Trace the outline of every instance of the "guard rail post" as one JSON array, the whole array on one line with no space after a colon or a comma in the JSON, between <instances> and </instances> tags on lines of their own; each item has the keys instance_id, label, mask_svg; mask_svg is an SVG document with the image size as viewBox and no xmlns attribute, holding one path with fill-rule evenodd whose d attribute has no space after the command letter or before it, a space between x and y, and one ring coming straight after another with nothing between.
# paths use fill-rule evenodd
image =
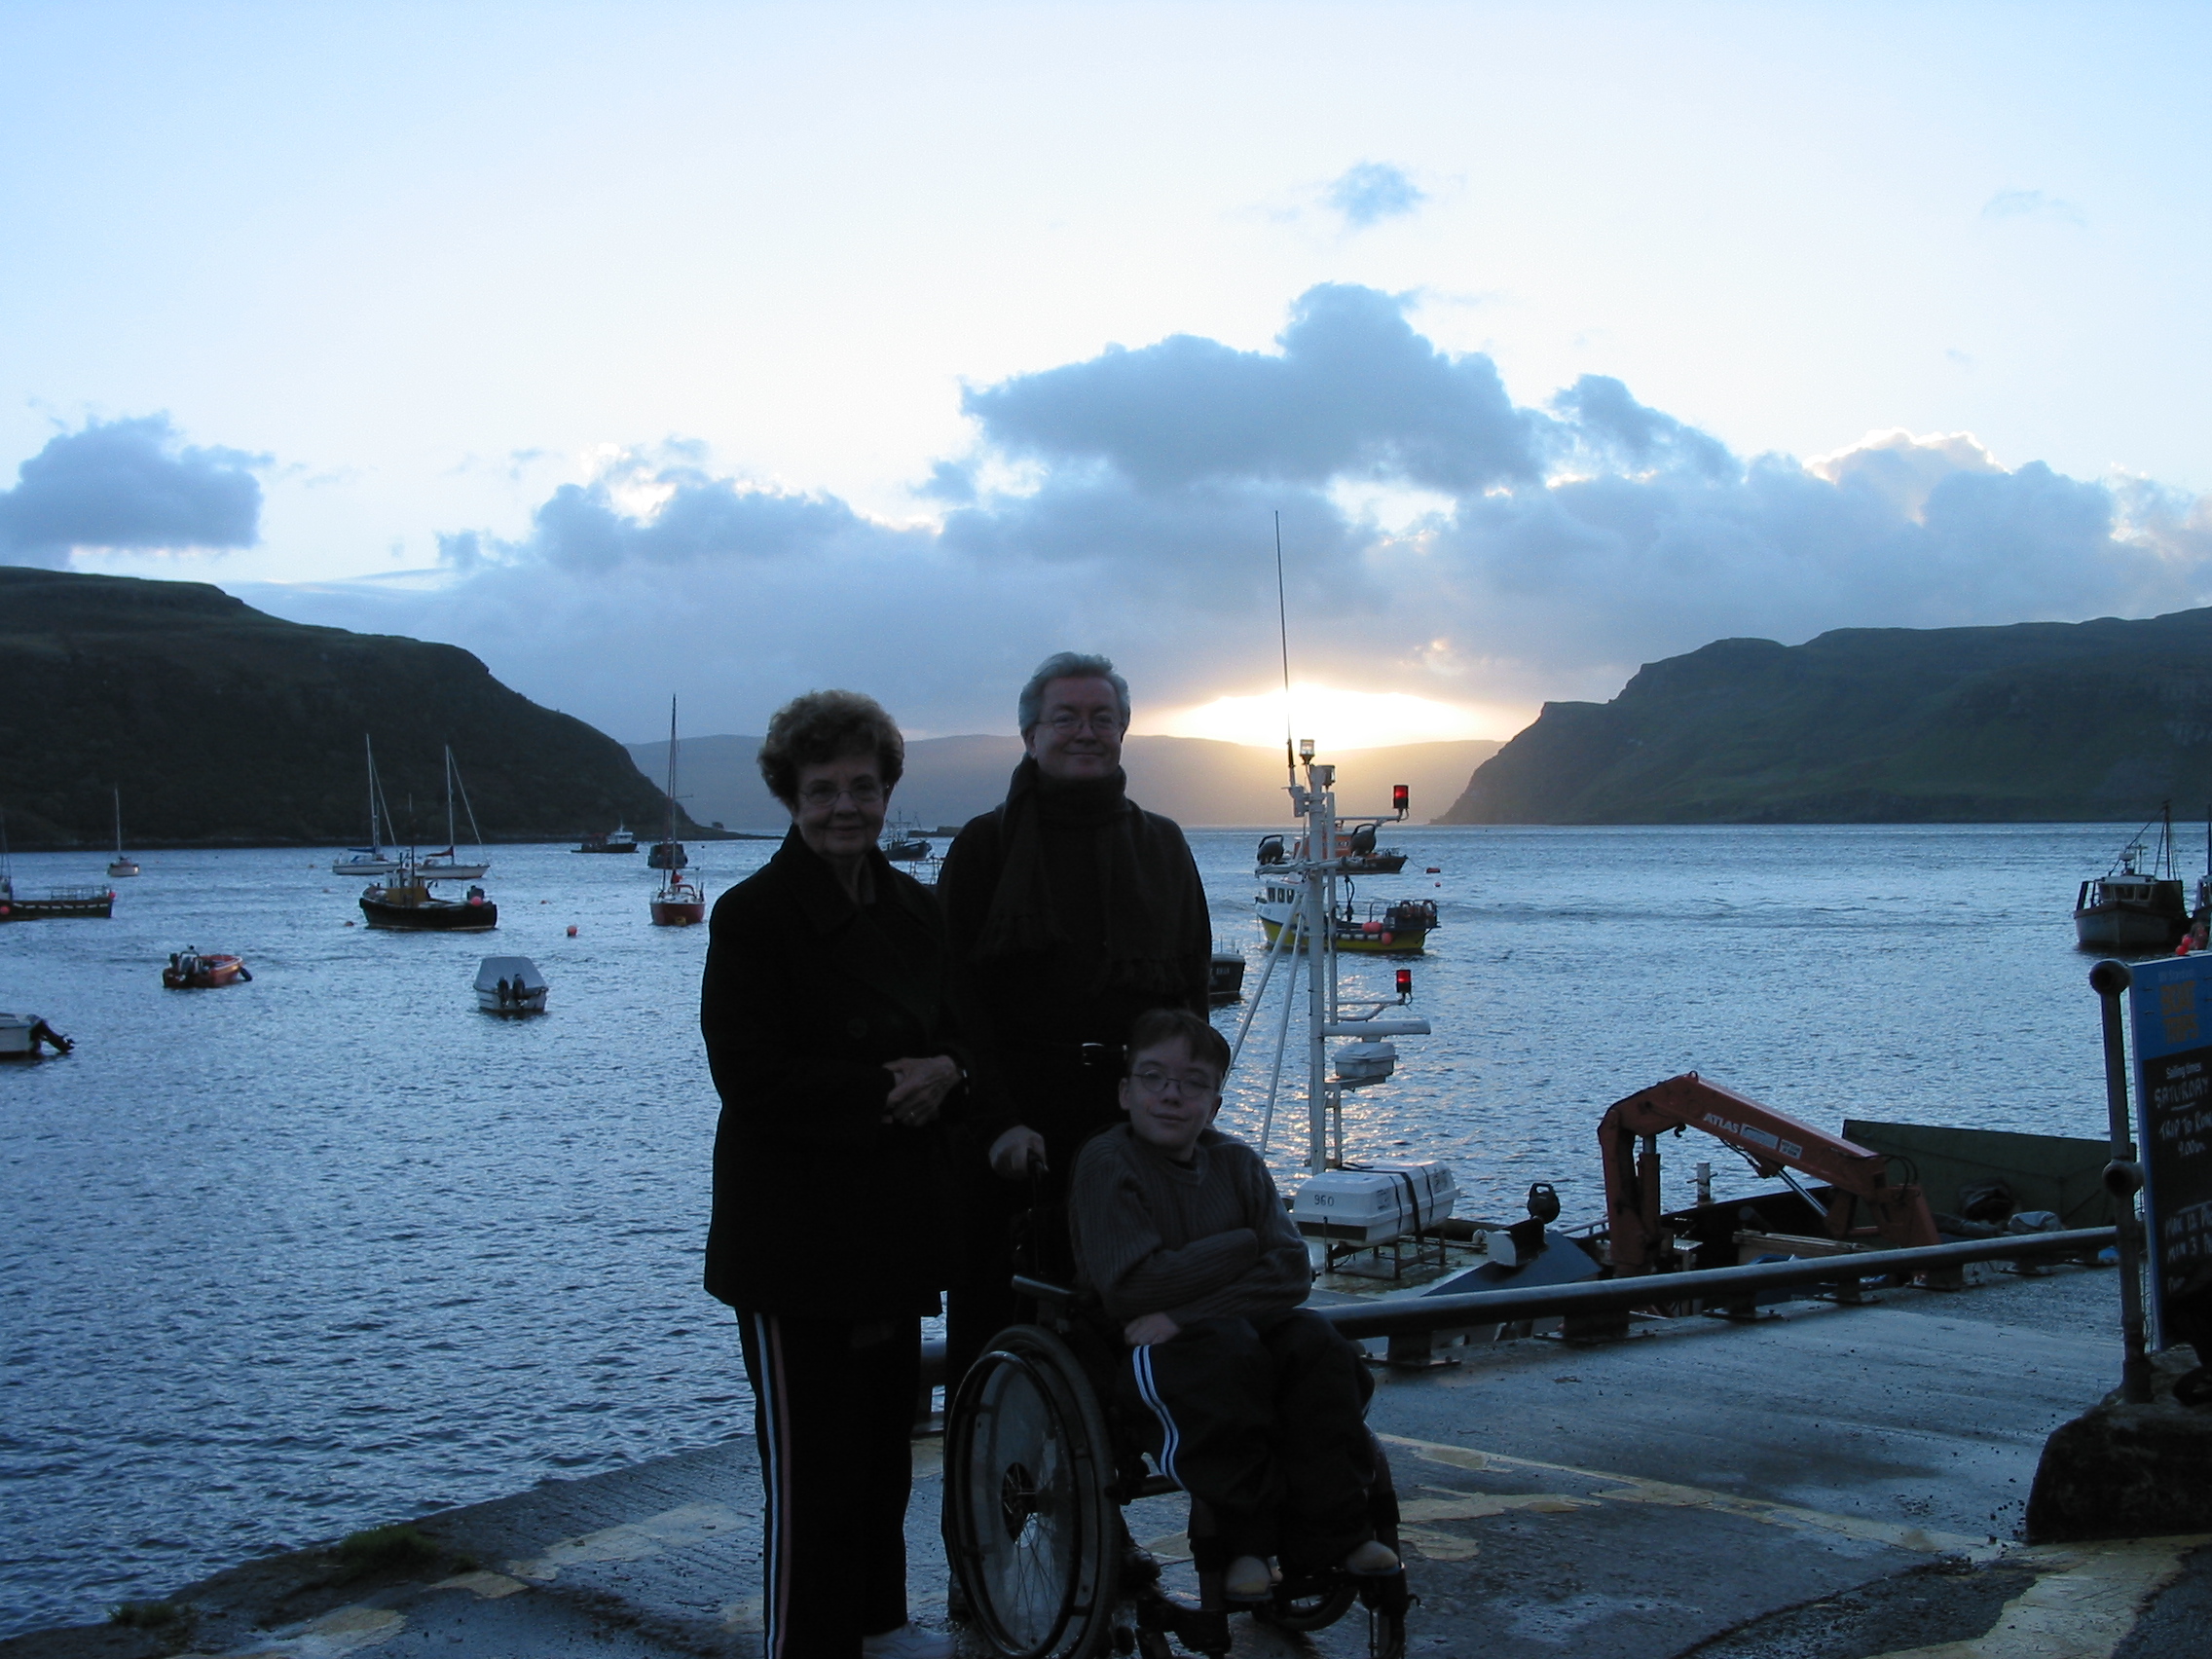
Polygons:
<instances>
[{"instance_id":1,"label":"guard rail post","mask_svg":"<svg viewBox=\"0 0 2212 1659\"><path fill-rule=\"evenodd\" d=\"M2132 983L2131 972L2123 963L2107 959L2090 970L2089 984L2100 998L2110 1150L2103 1181L2116 1202L2117 1246L2120 1275L2123 1355L2121 1388L2123 1400L2132 1404L2148 1403L2152 1397L2151 1367L2147 1349L2142 1278L2143 1235L2136 1197L2144 1182L2133 1140L2121 999Z\"/></svg>"}]
</instances>

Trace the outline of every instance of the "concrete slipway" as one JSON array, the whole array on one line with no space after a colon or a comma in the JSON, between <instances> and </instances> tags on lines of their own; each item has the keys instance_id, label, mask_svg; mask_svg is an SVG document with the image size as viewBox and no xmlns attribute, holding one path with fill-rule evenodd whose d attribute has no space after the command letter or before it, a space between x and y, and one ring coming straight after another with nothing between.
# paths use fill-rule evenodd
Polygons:
<instances>
[{"instance_id":1,"label":"concrete slipway","mask_svg":"<svg viewBox=\"0 0 2212 1659\"><path fill-rule=\"evenodd\" d=\"M1382 1374L1370 1419L1387 1444L1404 1504L1414 1587L1408 1651L1418 1659L1656 1659L1693 1653L1714 1659L2193 1659L2212 1652L2212 1538L2025 1548L2014 1540L2045 1435L2096 1401L2118 1381L2117 1279L2106 1271L2067 1269L1951 1293L1891 1289L1864 1308L1792 1302L1754 1325L1701 1318L1640 1324L1629 1342L1578 1347L1540 1338L1482 1346L1458 1366ZM424 1529L479 1565L470 1570L328 1585L314 1556L272 1558L178 1594L200 1608L191 1649L236 1655L502 1656L757 1654L758 1487L750 1439L424 1519ZM911 1529L915 1616L944 1626L937 1442L919 1441ZM10 1659L176 1651L154 1634L104 1627L0 1641ZM1364 1653L1358 1614L1309 1640L1236 1623L1239 1656ZM1155 1499L1130 1512L1135 1535L1170 1557L1181 1543L1176 1500Z\"/></svg>"}]
</instances>

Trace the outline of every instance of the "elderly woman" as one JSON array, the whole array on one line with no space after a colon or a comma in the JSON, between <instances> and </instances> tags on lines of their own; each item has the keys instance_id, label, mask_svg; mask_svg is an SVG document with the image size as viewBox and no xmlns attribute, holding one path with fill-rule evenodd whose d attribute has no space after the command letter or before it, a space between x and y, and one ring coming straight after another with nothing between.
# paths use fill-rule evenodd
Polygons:
<instances>
[{"instance_id":1,"label":"elderly woman","mask_svg":"<svg viewBox=\"0 0 2212 1659\"><path fill-rule=\"evenodd\" d=\"M903 1520L910 1488L909 1437L919 1382L919 1316L938 1311L941 1242L947 1237L941 1121L963 1076L946 1014L944 932L933 896L888 863L877 846L889 796L903 772L903 736L871 698L836 690L807 693L775 714L757 758L769 789L791 813L793 827L769 863L716 903L702 991L701 1026L721 1108L714 1154L713 1214L706 1247L705 1289L737 1310L766 1489L765 1645L767 1659L949 1659L955 1644L907 1621Z\"/></svg>"}]
</instances>

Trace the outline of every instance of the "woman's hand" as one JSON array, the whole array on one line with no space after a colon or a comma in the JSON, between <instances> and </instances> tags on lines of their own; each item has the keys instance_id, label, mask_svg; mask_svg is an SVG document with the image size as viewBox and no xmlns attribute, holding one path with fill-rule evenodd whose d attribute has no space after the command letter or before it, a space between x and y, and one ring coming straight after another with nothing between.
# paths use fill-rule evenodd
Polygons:
<instances>
[{"instance_id":1,"label":"woman's hand","mask_svg":"<svg viewBox=\"0 0 2212 1659\"><path fill-rule=\"evenodd\" d=\"M883 1122L905 1126L922 1126L936 1120L944 1098L961 1080L960 1068L950 1057L942 1054L922 1058L904 1057L885 1063L885 1069L893 1075L893 1086L886 1099Z\"/></svg>"},{"instance_id":2,"label":"woman's hand","mask_svg":"<svg viewBox=\"0 0 2212 1659\"><path fill-rule=\"evenodd\" d=\"M1131 1346L1151 1346L1170 1341L1180 1333L1181 1327L1164 1312L1155 1312L1142 1315L1128 1322L1124 1329L1124 1340Z\"/></svg>"},{"instance_id":3,"label":"woman's hand","mask_svg":"<svg viewBox=\"0 0 2212 1659\"><path fill-rule=\"evenodd\" d=\"M1047 1172L1046 1143L1042 1135L1025 1125L1017 1124L1003 1132L989 1147L987 1157L990 1167L1003 1179L1018 1181L1034 1173Z\"/></svg>"}]
</instances>

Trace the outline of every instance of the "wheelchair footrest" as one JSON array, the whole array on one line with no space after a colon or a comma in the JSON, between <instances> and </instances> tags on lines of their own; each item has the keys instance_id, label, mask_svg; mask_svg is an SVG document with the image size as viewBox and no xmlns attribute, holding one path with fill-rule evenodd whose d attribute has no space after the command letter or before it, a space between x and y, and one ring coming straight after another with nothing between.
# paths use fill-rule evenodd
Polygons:
<instances>
[{"instance_id":1,"label":"wheelchair footrest","mask_svg":"<svg viewBox=\"0 0 2212 1659\"><path fill-rule=\"evenodd\" d=\"M1357 1585L1359 1600L1363 1605L1374 1611L1403 1616L1409 1608L1412 1600L1406 1570L1402 1567L1390 1574L1371 1575L1351 1575Z\"/></svg>"}]
</instances>

